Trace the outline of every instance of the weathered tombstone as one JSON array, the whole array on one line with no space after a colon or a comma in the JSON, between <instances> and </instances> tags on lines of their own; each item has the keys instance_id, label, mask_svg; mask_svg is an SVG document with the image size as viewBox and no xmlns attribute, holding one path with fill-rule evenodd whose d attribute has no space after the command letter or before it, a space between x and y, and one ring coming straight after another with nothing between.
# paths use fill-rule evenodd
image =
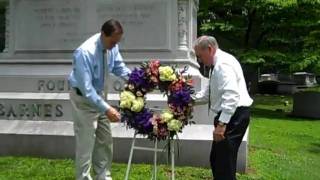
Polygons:
<instances>
[{"instance_id":1,"label":"weathered tombstone","mask_svg":"<svg viewBox=\"0 0 320 180\"><path fill-rule=\"evenodd\" d=\"M317 82L316 81L315 75L313 73L301 72L296 72L293 74L293 78L296 83L301 86L311 87L316 85Z\"/></svg>"},{"instance_id":2,"label":"weathered tombstone","mask_svg":"<svg viewBox=\"0 0 320 180\"><path fill-rule=\"evenodd\" d=\"M304 91L300 91L302 92L295 93L293 97L293 110L292 114L295 116L300 117L311 118L316 119L320 119L320 113L319 109L320 105L320 92Z\"/></svg>"},{"instance_id":3,"label":"weathered tombstone","mask_svg":"<svg viewBox=\"0 0 320 180\"><path fill-rule=\"evenodd\" d=\"M293 76L285 75L278 75L279 83L277 87L277 92L281 94L293 94L309 87L317 86L316 85L317 83L315 75L311 73L301 72L297 72L292 75Z\"/></svg>"},{"instance_id":4,"label":"weathered tombstone","mask_svg":"<svg viewBox=\"0 0 320 180\"><path fill-rule=\"evenodd\" d=\"M275 74L261 74L260 77L259 81L261 82L262 81L277 81L278 79L277 75Z\"/></svg>"},{"instance_id":5,"label":"weathered tombstone","mask_svg":"<svg viewBox=\"0 0 320 180\"><path fill-rule=\"evenodd\" d=\"M277 88L279 83L278 78L276 74L264 74L260 75L258 86L259 92L259 93L264 94L276 94L277 92Z\"/></svg>"},{"instance_id":6,"label":"weathered tombstone","mask_svg":"<svg viewBox=\"0 0 320 180\"><path fill-rule=\"evenodd\" d=\"M6 49L0 56L0 83L6 86L0 86L0 155L33 155L51 157L72 157L74 153L74 147L71 113L68 91L69 87L66 78L71 69L71 53L81 42L93 34L98 32L102 23L111 17L117 19L123 24L125 33L124 38L120 45L121 52L127 64L131 67L139 66L141 62L153 58L160 59L162 63L175 64L182 68L186 65L190 66L188 73L194 76L196 91L205 86L206 80L200 75L194 55L191 50L193 41L196 37L197 13L199 0L125 0L121 1L111 0L107 1L63 0L10 0L6 18ZM194 119L198 124L186 128L186 131L179 135L181 148L177 165L209 166L208 157L210 152L213 125L207 115L207 106L195 107ZM130 143L133 136L133 130L128 130L122 124L116 123L112 127L115 151L114 160L118 162L126 162L129 155ZM246 171L248 146L246 134L239 153L238 170L242 172ZM148 106L153 107L166 107L166 99L160 94L155 93L147 96ZM113 77L108 96L109 101L114 105L118 105L119 97L115 87L121 86L121 82ZM141 152L132 160L136 162L151 162L153 157L149 153ZM151 142L140 137L139 143L151 145Z\"/></svg>"}]
</instances>

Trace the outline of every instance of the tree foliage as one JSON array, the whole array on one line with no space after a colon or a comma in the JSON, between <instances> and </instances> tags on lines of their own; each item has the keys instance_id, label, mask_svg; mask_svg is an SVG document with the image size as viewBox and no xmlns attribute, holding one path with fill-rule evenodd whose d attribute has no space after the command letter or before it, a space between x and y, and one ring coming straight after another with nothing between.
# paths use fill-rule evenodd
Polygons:
<instances>
[{"instance_id":1,"label":"tree foliage","mask_svg":"<svg viewBox=\"0 0 320 180\"><path fill-rule=\"evenodd\" d=\"M262 71L269 72L284 72L301 71L303 70L320 74L320 0L201 0L198 18L200 34L214 35L223 49L230 51L238 57L242 63L257 64L260 66Z\"/></svg>"}]
</instances>

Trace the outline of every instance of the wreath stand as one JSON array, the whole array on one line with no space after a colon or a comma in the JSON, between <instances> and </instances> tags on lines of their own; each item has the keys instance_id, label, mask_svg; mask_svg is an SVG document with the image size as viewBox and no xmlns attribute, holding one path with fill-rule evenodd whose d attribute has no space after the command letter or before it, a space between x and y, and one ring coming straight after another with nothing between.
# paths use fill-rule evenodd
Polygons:
<instances>
[{"instance_id":1,"label":"wreath stand","mask_svg":"<svg viewBox=\"0 0 320 180\"><path fill-rule=\"evenodd\" d=\"M135 131L134 136L132 142L129 158L126 171L125 180L128 180L131 167L132 158L133 156L134 150L153 151L154 153L154 163L153 167L152 180L156 180L157 178L157 153L160 152L167 152L167 150L165 149L158 149L158 140L156 139L154 144L154 148L140 146L136 146L135 144L136 140L137 131ZM174 142L171 140L169 140L170 146L171 146L170 150L171 162L171 180L175 180L175 172L174 153Z\"/></svg>"}]
</instances>

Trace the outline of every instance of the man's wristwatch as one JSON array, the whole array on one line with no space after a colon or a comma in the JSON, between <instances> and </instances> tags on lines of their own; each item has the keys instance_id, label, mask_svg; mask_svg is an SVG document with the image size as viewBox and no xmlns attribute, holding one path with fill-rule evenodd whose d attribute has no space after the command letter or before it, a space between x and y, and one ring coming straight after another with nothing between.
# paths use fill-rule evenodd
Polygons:
<instances>
[{"instance_id":1,"label":"man's wristwatch","mask_svg":"<svg viewBox=\"0 0 320 180\"><path fill-rule=\"evenodd\" d=\"M218 121L217 125L222 127L226 126L226 123L224 123L220 121Z\"/></svg>"}]
</instances>

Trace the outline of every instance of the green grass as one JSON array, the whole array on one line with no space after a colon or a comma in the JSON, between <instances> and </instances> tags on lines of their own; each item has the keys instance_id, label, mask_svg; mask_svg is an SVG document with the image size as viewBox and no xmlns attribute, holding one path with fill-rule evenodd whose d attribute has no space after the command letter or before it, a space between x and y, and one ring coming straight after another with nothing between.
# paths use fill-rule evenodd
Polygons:
<instances>
[{"instance_id":1,"label":"green grass","mask_svg":"<svg viewBox=\"0 0 320 180\"><path fill-rule=\"evenodd\" d=\"M320 92L320 87L318 84L318 86L307 88L302 91L309 91L316 92Z\"/></svg>"},{"instance_id":2,"label":"green grass","mask_svg":"<svg viewBox=\"0 0 320 180\"><path fill-rule=\"evenodd\" d=\"M73 179L73 173L74 169L72 160L54 160L35 158L13 157L2 157L0 160L0 180L11 180L34 179L40 180L59 179Z\"/></svg>"},{"instance_id":3,"label":"green grass","mask_svg":"<svg viewBox=\"0 0 320 180\"><path fill-rule=\"evenodd\" d=\"M72 160L51 160L38 158L14 157L2 157L0 160L0 180L30 180L65 180L74 179L74 168ZM209 180L211 177L210 170L208 169L189 167L176 167L176 179L195 179L205 179ZM130 180L140 180L151 179L152 166L144 164L133 164L130 175ZM112 169L113 180L123 180L125 175L126 169L126 164L122 164L114 163ZM170 167L164 165L160 165L158 170L157 177L159 179L167 179L170 175Z\"/></svg>"},{"instance_id":4,"label":"green grass","mask_svg":"<svg viewBox=\"0 0 320 180\"><path fill-rule=\"evenodd\" d=\"M292 109L292 101L291 97L285 96L257 96L255 99L255 103L252 109L252 119L250 131L250 168L252 168L256 179L278 179L303 180L308 179L313 180L320 179L320 124L320 120L311 120L291 117L290 113Z\"/></svg>"},{"instance_id":5,"label":"green grass","mask_svg":"<svg viewBox=\"0 0 320 180\"><path fill-rule=\"evenodd\" d=\"M250 124L249 157L249 173L242 175L238 175L239 180L255 179L276 180L280 179L295 180L320 180L320 120L312 120L290 117L290 112L292 108L292 101L291 97L285 96L256 96L254 104L252 108L252 119ZM55 160L35 158L19 157L0 157L0 180L26 180L30 179L35 180L74 179L74 169L72 160ZM188 167L176 167L176 179L189 180L211 179L211 169ZM139 180L151 179L152 166L141 164L135 164L132 168L130 179ZM112 169L113 180L123 180L126 169L126 164L120 164L114 163ZM170 174L170 168L163 165L159 167L158 179L167 179Z\"/></svg>"}]
</instances>

